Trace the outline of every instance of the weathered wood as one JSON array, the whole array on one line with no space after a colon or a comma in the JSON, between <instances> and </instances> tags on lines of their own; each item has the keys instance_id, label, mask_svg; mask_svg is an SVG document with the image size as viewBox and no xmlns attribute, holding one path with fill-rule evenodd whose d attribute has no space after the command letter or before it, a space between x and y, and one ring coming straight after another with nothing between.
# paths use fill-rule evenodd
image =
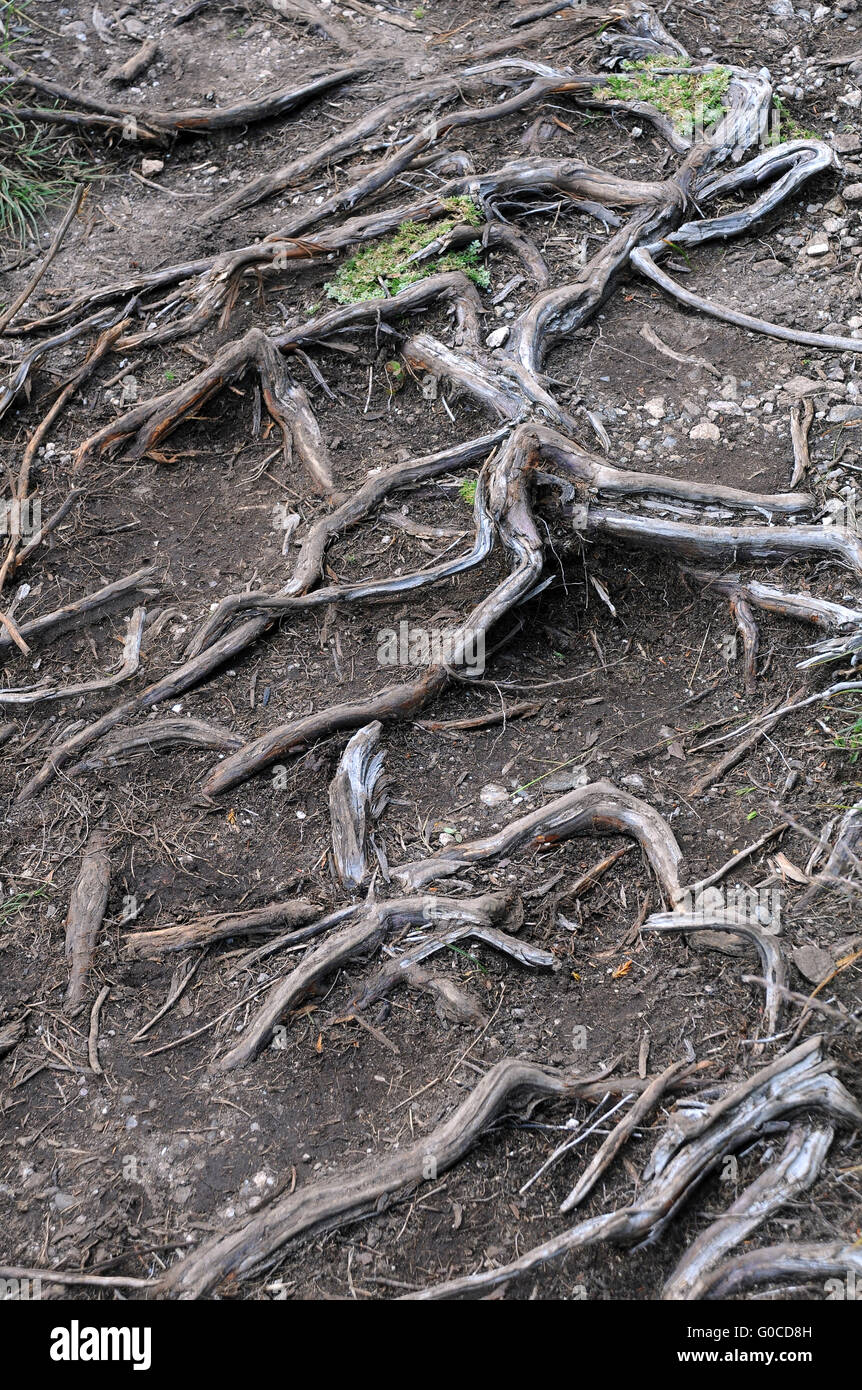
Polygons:
<instances>
[{"instance_id":1,"label":"weathered wood","mask_svg":"<svg viewBox=\"0 0 862 1390\"><path fill-rule=\"evenodd\" d=\"M72 890L66 922L65 954L70 964L70 977L64 1001L64 1011L71 1016L78 1013L83 1006L89 987L89 980L96 938L104 916L110 888L111 866L108 849L109 837L98 829L90 837L85 848L79 873Z\"/></svg>"}]
</instances>

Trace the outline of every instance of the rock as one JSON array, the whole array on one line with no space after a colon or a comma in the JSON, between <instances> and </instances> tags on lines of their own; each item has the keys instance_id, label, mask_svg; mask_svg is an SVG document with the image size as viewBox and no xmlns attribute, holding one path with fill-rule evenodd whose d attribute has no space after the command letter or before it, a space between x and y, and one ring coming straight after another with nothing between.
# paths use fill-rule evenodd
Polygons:
<instances>
[{"instance_id":1,"label":"rock","mask_svg":"<svg viewBox=\"0 0 862 1390\"><path fill-rule=\"evenodd\" d=\"M645 403L644 408L646 412L652 419L659 420L663 418L665 414L665 399L661 397L653 397Z\"/></svg>"},{"instance_id":2,"label":"rock","mask_svg":"<svg viewBox=\"0 0 862 1390\"><path fill-rule=\"evenodd\" d=\"M510 330L508 326L503 326L493 330L487 337L485 341L487 347L494 348L501 346L509 336Z\"/></svg>"},{"instance_id":3,"label":"rock","mask_svg":"<svg viewBox=\"0 0 862 1390\"><path fill-rule=\"evenodd\" d=\"M568 769L564 769L545 778L542 784L543 789L549 792L565 792L586 785L590 779L586 768L582 766L575 766Z\"/></svg>"},{"instance_id":4,"label":"rock","mask_svg":"<svg viewBox=\"0 0 862 1390\"><path fill-rule=\"evenodd\" d=\"M815 23L819 23L830 17L831 12L828 6L824 5L819 5L814 10L812 18Z\"/></svg>"},{"instance_id":5,"label":"rock","mask_svg":"<svg viewBox=\"0 0 862 1390\"><path fill-rule=\"evenodd\" d=\"M834 135L832 143L835 150L841 154L851 154L859 152L862 148L862 137L855 132L847 132Z\"/></svg>"},{"instance_id":6,"label":"rock","mask_svg":"<svg viewBox=\"0 0 862 1390\"><path fill-rule=\"evenodd\" d=\"M164 167L164 160L153 158L143 158L141 166L141 171L144 177L151 177L163 171Z\"/></svg>"},{"instance_id":7,"label":"rock","mask_svg":"<svg viewBox=\"0 0 862 1390\"><path fill-rule=\"evenodd\" d=\"M827 421L831 423L843 423L849 421L854 421L862 419L862 407L850 404L841 404L833 407L829 410L827 417Z\"/></svg>"},{"instance_id":8,"label":"rock","mask_svg":"<svg viewBox=\"0 0 862 1390\"><path fill-rule=\"evenodd\" d=\"M805 979L813 984L818 984L830 974L834 968L834 961L829 953L816 945L809 944L796 949L792 954L793 963Z\"/></svg>"},{"instance_id":9,"label":"rock","mask_svg":"<svg viewBox=\"0 0 862 1390\"><path fill-rule=\"evenodd\" d=\"M852 183L844 188L843 193L843 197L846 202L855 203L862 202L862 183Z\"/></svg>"},{"instance_id":10,"label":"rock","mask_svg":"<svg viewBox=\"0 0 862 1390\"><path fill-rule=\"evenodd\" d=\"M805 248L806 254L812 257L820 257L828 254L830 250L829 241L822 238L817 238L809 242Z\"/></svg>"},{"instance_id":11,"label":"rock","mask_svg":"<svg viewBox=\"0 0 862 1390\"><path fill-rule=\"evenodd\" d=\"M689 431L689 438L694 441L700 441L700 440L718 443L721 437L719 430L715 424L705 419L703 419Z\"/></svg>"},{"instance_id":12,"label":"rock","mask_svg":"<svg viewBox=\"0 0 862 1390\"><path fill-rule=\"evenodd\" d=\"M135 403L138 399L139 393L139 386L137 378L134 375L130 374L123 378L121 385L122 391L122 403L126 405Z\"/></svg>"},{"instance_id":13,"label":"rock","mask_svg":"<svg viewBox=\"0 0 862 1390\"><path fill-rule=\"evenodd\" d=\"M772 0L768 7L768 11L771 15L779 17L789 17L793 15L794 9L791 0Z\"/></svg>"},{"instance_id":14,"label":"rock","mask_svg":"<svg viewBox=\"0 0 862 1390\"><path fill-rule=\"evenodd\" d=\"M489 783L482 787L479 793L479 798L481 802L487 806L492 807L508 802L509 798L509 794L506 788L498 784Z\"/></svg>"},{"instance_id":15,"label":"rock","mask_svg":"<svg viewBox=\"0 0 862 1390\"><path fill-rule=\"evenodd\" d=\"M788 395L798 400L806 396L818 394L822 389L822 383L803 376L795 376L783 385L783 389Z\"/></svg>"}]
</instances>

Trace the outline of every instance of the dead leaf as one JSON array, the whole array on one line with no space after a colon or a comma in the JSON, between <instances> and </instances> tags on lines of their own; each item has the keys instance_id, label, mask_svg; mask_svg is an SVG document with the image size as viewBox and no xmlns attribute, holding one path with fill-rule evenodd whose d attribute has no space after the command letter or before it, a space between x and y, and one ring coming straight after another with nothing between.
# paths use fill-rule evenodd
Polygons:
<instances>
[{"instance_id":1,"label":"dead leaf","mask_svg":"<svg viewBox=\"0 0 862 1390\"><path fill-rule=\"evenodd\" d=\"M615 979L623 978L629 974L633 965L633 961L630 959L615 968L612 973L612 978Z\"/></svg>"},{"instance_id":2,"label":"dead leaf","mask_svg":"<svg viewBox=\"0 0 862 1390\"><path fill-rule=\"evenodd\" d=\"M778 868L782 875L788 878L793 882L804 885L810 883L810 876L794 864L784 853L779 851L775 856L775 861Z\"/></svg>"}]
</instances>

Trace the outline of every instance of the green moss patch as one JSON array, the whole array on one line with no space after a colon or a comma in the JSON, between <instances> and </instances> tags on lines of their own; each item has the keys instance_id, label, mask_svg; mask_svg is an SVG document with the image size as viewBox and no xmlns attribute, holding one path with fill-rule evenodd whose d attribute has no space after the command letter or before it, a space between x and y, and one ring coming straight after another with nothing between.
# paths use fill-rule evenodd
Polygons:
<instances>
[{"instance_id":1,"label":"green moss patch","mask_svg":"<svg viewBox=\"0 0 862 1390\"><path fill-rule=\"evenodd\" d=\"M325 289L329 297L342 304L350 304L397 293L410 285L443 271L460 271L481 287L487 288L490 282L488 271L480 263L481 244L476 241L459 251L447 253L420 263L410 263L410 258L459 224L478 225L483 218L469 197L448 200L446 206L454 215L427 225L409 221L401 224L394 236L363 248L348 259Z\"/></svg>"},{"instance_id":2,"label":"green moss patch","mask_svg":"<svg viewBox=\"0 0 862 1390\"><path fill-rule=\"evenodd\" d=\"M723 98L727 90L731 75L729 69L718 66L704 73L687 71L692 65L689 59L670 60L666 55L651 55L638 62L625 61L622 65L623 71L608 78L607 84L595 89L593 94L598 100L610 96L618 100L648 102L668 118L679 133L690 136L697 124L708 130L724 116ZM672 65L674 70L666 71Z\"/></svg>"}]
</instances>

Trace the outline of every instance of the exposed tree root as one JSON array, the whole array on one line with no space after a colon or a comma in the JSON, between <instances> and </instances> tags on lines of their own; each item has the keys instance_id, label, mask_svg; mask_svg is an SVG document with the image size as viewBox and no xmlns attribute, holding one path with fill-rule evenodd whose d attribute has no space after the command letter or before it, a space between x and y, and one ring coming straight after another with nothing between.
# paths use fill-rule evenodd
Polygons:
<instances>
[{"instance_id":1,"label":"exposed tree root","mask_svg":"<svg viewBox=\"0 0 862 1390\"><path fill-rule=\"evenodd\" d=\"M809 623L819 630L805 667L862 657L862 609L743 578L739 564L827 561L862 579L862 539L851 529L815 523L816 497L796 491L809 471L810 401L791 410L793 465L789 492L768 494L617 467L577 442L586 420L610 459L615 446L588 396L558 399L544 365L550 351L583 328L623 282L639 275L688 308L746 330L831 352L860 353L862 341L767 322L687 291L660 267L664 257L756 231L812 179L836 169L835 153L823 141L799 138L760 150L772 93L768 72L728 66L722 112L710 129L683 129L653 104L615 96L606 65L656 55L701 77L718 65L696 64L642 0L592 10L563 0L517 16L509 36L388 97L322 143L200 213L197 226L210 226L320 173L325 194L285 213L264 238L68 295L43 317L16 323L82 201L77 197L38 272L0 320L9 338L37 336L0 391L0 416L22 402L42 361L79 338L93 342L25 444L10 500L29 501L41 447L77 390L113 352L130 355L228 323L247 276L265 285L394 233L403 222L446 223L410 261L410 270L470 246L473 258L504 249L530 292L523 311L488 334L485 304L469 274L444 269L374 298L340 304L273 332L254 325L221 345L189 380L123 413L79 444L74 469L81 480L32 539L10 534L0 568L0 591L90 489L104 455L160 459L162 441L248 372L283 442L285 466L318 501L291 572L270 587L225 594L197 627L179 666L62 736L17 794L26 802L58 777L78 778L128 754L175 746L225 753L202 784L213 799L332 734L351 733L330 789L333 876L352 894L368 882L374 850L387 885L394 879L409 896L369 899L325 912L307 900L282 901L123 935L127 957L150 958L246 936L265 938L228 966L228 975L315 940L211 1065L217 1075L248 1064L290 1024L289 1013L342 967L384 948L390 958L350 1004L359 1012L400 986L431 995L443 1021L486 1027L479 1003L419 964L459 940L476 939L532 969L555 969L555 955L518 934L524 911L514 894L444 897L421 889L519 850L537 851L574 835L627 835L641 846L668 910L648 916L645 902L631 931L717 933L710 944L746 941L759 951L765 997L763 1046L775 1041L787 985L781 942L741 912L689 911L680 877L681 851L669 823L647 803L603 780L576 789L486 835L390 868L371 826L385 808L382 726L423 713L452 682L480 679L474 656L500 623L551 581L544 568L562 518L562 553L598 542L723 568L690 573L731 605L749 692L759 678L756 609ZM699 1067L677 1061L654 1078L589 1078L510 1058L488 1070L469 1097L426 1138L323 1183L310 1183L204 1243L156 1281L108 1281L163 1297L198 1298L273 1263L288 1240L335 1227L456 1163L507 1105L553 1098L634 1099L562 1203L564 1213L585 1202L627 1142L668 1092L688 1087ZM404 598L484 565L497 546L505 563L451 636L450 651L366 697L326 706L249 736L190 717L145 718L158 706L199 685L295 613ZM654 1240L715 1165L786 1115L810 1109L858 1127L862 1114L812 1038L700 1109L680 1107L667 1120L631 1204L587 1219L505 1265L421 1291L419 1298L473 1297L587 1245ZM329 389L312 357L345 348L345 335L388 346L429 394L462 394L491 417L486 433L381 471L345 497L300 369ZM768 1216L816 1181L833 1136L826 1127L792 1132L784 1152L690 1248L666 1285L665 1298L719 1297L789 1273L858 1270L859 1260L843 1246L779 1247L718 1264ZM667 147L668 177L624 179L576 158L521 157L487 170L441 140L564 99L569 106L624 113L649 122ZM53 104L16 109L27 118L154 144L274 118L368 74L381 60L358 61L250 102L171 112L135 108L43 80L0 56L12 84ZM409 533L453 543L429 564L348 584L324 581L327 549L401 490L480 464L471 534L395 519ZM97 830L88 843L67 916L68 1013L82 1009L111 879L106 834ZM150 567L21 624L0 612L0 654L13 654L157 585ZM0 704L27 705L97 693L137 675L141 650L153 661L161 628L135 609L119 670L103 679L0 689ZM536 209L593 218L596 249L559 284L538 244L516 223ZM844 679L823 691L769 700L761 715L700 745L696 752L734 742L694 783L700 795L787 714L862 686ZM799 906L859 869L860 808L844 816L832 854ZM347 30L310 0L270 0L271 8L351 50ZM593 38L576 72L523 56L540 38L565 31L567 39ZM473 719L423 720L427 728L468 729L538 711L535 700ZM717 368L669 348L645 325L644 338L667 358L717 374ZM625 850L614 851L580 878L566 896L583 894ZM687 891L703 890L768 842L766 836ZM124 83L153 59L147 46L113 76ZM371 16L412 35L417 24L389 9ZM92 1015L88 1053L96 1072L101 995ZM0 1054L19 1041L21 1021L0 1032Z\"/></svg>"},{"instance_id":2,"label":"exposed tree root","mask_svg":"<svg viewBox=\"0 0 862 1390\"><path fill-rule=\"evenodd\" d=\"M0 56L0 63L11 76L11 85L29 90L39 95L64 102L78 111L67 112L56 108L34 110L27 108L28 119L79 123L120 135L126 140L165 143L169 136L181 133L199 134L242 126L283 115L324 92L369 72L369 65L353 66L322 75L300 87L290 87L273 93L258 101L248 101L221 108L198 108L168 112L110 103L27 73L6 54Z\"/></svg>"},{"instance_id":3,"label":"exposed tree root","mask_svg":"<svg viewBox=\"0 0 862 1390\"><path fill-rule=\"evenodd\" d=\"M837 1284L837 1297L846 1297L847 1276L862 1277L862 1251L858 1245L844 1245L839 1241L821 1243L782 1244L748 1252L727 1261L703 1278L698 1288L698 1297L709 1299L728 1299L762 1284L779 1284L792 1278Z\"/></svg>"},{"instance_id":4,"label":"exposed tree root","mask_svg":"<svg viewBox=\"0 0 862 1390\"><path fill-rule=\"evenodd\" d=\"M808 1130L797 1125L788 1137L783 1154L777 1162L769 1166L689 1248L665 1285L662 1297L669 1300L692 1300L702 1296L704 1278L729 1250L742 1243L768 1217L812 1186L818 1177L834 1136L832 1127Z\"/></svg>"},{"instance_id":5,"label":"exposed tree root","mask_svg":"<svg viewBox=\"0 0 862 1390\"><path fill-rule=\"evenodd\" d=\"M250 1062L272 1040L274 1029L293 1007L309 993L314 991L318 983L350 960L370 953L383 941L406 926L421 924L439 924L451 921L484 929L509 922L515 909L508 895L490 894L473 900L428 896L385 900L366 907L355 921L335 932L325 943L308 953L297 968L270 992L264 1004L245 1029L239 1042L215 1061L214 1068L221 1073Z\"/></svg>"},{"instance_id":6,"label":"exposed tree root","mask_svg":"<svg viewBox=\"0 0 862 1390\"><path fill-rule=\"evenodd\" d=\"M192 1254L172 1267L152 1291L157 1297L200 1298L215 1290L227 1277L243 1278L269 1261L290 1239L315 1231L329 1229L358 1214L374 1210L383 1199L448 1170L470 1149L506 1105L524 1105L542 1098L595 1098L597 1091L637 1088L637 1080L580 1077L511 1057L493 1065L460 1106L430 1134L404 1150L362 1167L351 1177L342 1176L323 1184L312 1184L278 1200L228 1234L205 1242Z\"/></svg>"},{"instance_id":7,"label":"exposed tree root","mask_svg":"<svg viewBox=\"0 0 862 1390\"><path fill-rule=\"evenodd\" d=\"M114 582L42 616L20 624L19 629L32 646L34 639L41 639L49 634L56 635L86 620L90 614L109 608L133 593L143 593L153 597L159 590L153 583L159 571L153 566L145 566L123 579ZM0 633L0 652L11 647L13 641L5 634Z\"/></svg>"},{"instance_id":8,"label":"exposed tree root","mask_svg":"<svg viewBox=\"0 0 862 1390\"><path fill-rule=\"evenodd\" d=\"M640 1191L635 1204L587 1220L501 1267L441 1284L406 1297L420 1300L453 1298L479 1295L578 1249L603 1242L628 1244L656 1236L680 1205L726 1153L734 1151L774 1119L801 1109L818 1109L844 1124L858 1125L862 1111L820 1057L821 1038L813 1038L725 1096L723 1100L702 1113L681 1147L674 1143L672 1158L660 1141L643 1176L651 1179ZM664 1161L656 1165L659 1152Z\"/></svg>"},{"instance_id":9,"label":"exposed tree root","mask_svg":"<svg viewBox=\"0 0 862 1390\"><path fill-rule=\"evenodd\" d=\"M134 955L149 956L204 945L229 938L261 933L269 934L286 925L299 927L312 921L319 916L319 908L309 902L295 900L286 902L278 902L259 908L241 912L213 914L171 927L157 928L131 933L124 938L124 948Z\"/></svg>"},{"instance_id":10,"label":"exposed tree root","mask_svg":"<svg viewBox=\"0 0 862 1390\"><path fill-rule=\"evenodd\" d=\"M383 726L377 721L360 730L348 742L329 790L333 858L336 872L342 885L354 891L360 887L368 871L366 838L370 831L370 823L380 816L387 800L386 780L382 775L384 752L376 750Z\"/></svg>"},{"instance_id":11,"label":"exposed tree root","mask_svg":"<svg viewBox=\"0 0 862 1390\"><path fill-rule=\"evenodd\" d=\"M74 1015L84 1006L95 942L105 912L110 886L111 869L107 838L102 831L94 831L86 846L79 874L72 892L66 923L65 953L70 962L70 976L63 1006L67 1014Z\"/></svg>"},{"instance_id":12,"label":"exposed tree root","mask_svg":"<svg viewBox=\"0 0 862 1390\"><path fill-rule=\"evenodd\" d=\"M460 869L506 854L522 845L534 848L558 843L574 834L617 833L630 835L639 841L660 885L663 894L671 906L677 902L681 892L678 872L682 854L668 823L646 803L604 781L598 781L567 794L512 822L496 833L479 840L445 848L428 858L393 869L393 875L405 888L418 889L433 881L456 873Z\"/></svg>"}]
</instances>

